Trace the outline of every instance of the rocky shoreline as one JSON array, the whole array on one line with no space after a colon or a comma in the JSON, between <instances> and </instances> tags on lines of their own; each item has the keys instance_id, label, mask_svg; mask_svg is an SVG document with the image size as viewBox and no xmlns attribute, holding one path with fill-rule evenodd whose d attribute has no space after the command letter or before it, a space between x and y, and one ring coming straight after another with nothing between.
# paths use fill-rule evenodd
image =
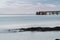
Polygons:
<instances>
[{"instance_id":1,"label":"rocky shoreline","mask_svg":"<svg viewBox=\"0 0 60 40\"><path fill-rule=\"evenodd\" d=\"M36 27L24 28L12 29L7 30L10 32L12 31L13 32L20 32L29 31L33 31L31 32L36 31L44 32L49 31L60 31L60 27L58 26L56 27L52 27L54 28L48 27Z\"/></svg>"}]
</instances>

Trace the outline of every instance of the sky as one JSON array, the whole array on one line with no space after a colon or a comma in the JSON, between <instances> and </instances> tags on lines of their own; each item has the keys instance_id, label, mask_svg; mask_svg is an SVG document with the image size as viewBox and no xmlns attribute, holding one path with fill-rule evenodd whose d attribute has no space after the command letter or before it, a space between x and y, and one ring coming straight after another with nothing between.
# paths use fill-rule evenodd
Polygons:
<instances>
[{"instance_id":1,"label":"sky","mask_svg":"<svg viewBox=\"0 0 60 40\"><path fill-rule=\"evenodd\" d=\"M56 12L56 10L60 11L60 0L0 0L0 14L35 14L37 10L38 11L42 11L51 10L55 10Z\"/></svg>"}]
</instances>

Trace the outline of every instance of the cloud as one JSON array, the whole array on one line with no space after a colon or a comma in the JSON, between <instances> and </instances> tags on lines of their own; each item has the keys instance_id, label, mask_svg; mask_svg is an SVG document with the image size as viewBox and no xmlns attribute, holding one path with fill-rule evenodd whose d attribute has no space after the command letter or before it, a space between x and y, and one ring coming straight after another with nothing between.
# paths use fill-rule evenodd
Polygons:
<instances>
[{"instance_id":1,"label":"cloud","mask_svg":"<svg viewBox=\"0 0 60 40\"><path fill-rule=\"evenodd\" d=\"M16 0L4 0L6 1L3 0L1 4L0 2L0 14L35 14L36 11L49 10L60 10L60 5L53 4L41 3L35 3L25 2L21 1L19 2Z\"/></svg>"},{"instance_id":2,"label":"cloud","mask_svg":"<svg viewBox=\"0 0 60 40\"><path fill-rule=\"evenodd\" d=\"M48 4L43 4L39 3L35 4L31 3L18 3L20 4L15 4L9 5L9 8L15 8L15 10L17 13L21 13L19 12L24 13L28 13L26 14L30 13L32 13L30 14L37 12L35 11L47 10L57 10L59 6L60 5Z\"/></svg>"}]
</instances>

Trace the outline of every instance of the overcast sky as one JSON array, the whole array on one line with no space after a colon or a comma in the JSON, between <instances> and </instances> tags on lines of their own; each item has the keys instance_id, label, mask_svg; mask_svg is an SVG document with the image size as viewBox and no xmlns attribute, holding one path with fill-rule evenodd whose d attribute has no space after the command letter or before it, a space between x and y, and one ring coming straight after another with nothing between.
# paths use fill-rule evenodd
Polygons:
<instances>
[{"instance_id":1,"label":"overcast sky","mask_svg":"<svg viewBox=\"0 0 60 40\"><path fill-rule=\"evenodd\" d=\"M36 11L49 10L60 10L60 0L0 0L0 14L35 14Z\"/></svg>"}]
</instances>

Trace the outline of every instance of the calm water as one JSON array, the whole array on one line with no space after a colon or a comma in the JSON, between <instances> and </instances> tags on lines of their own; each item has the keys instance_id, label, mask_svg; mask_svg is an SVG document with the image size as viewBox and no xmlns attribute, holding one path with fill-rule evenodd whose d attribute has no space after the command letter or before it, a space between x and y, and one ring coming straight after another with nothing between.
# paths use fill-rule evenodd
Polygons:
<instances>
[{"instance_id":1,"label":"calm water","mask_svg":"<svg viewBox=\"0 0 60 40\"><path fill-rule=\"evenodd\" d=\"M38 26L60 26L60 15L44 15L46 16L38 15L0 15L0 28L18 28L25 27Z\"/></svg>"},{"instance_id":2,"label":"calm water","mask_svg":"<svg viewBox=\"0 0 60 40\"><path fill-rule=\"evenodd\" d=\"M0 40L54 40L58 38L59 40L60 38L60 32L22 32L18 33L0 33Z\"/></svg>"},{"instance_id":3,"label":"calm water","mask_svg":"<svg viewBox=\"0 0 60 40\"><path fill-rule=\"evenodd\" d=\"M0 28L1 30L0 31L3 31L3 29L9 29L16 28L20 28L24 27L22 28L26 27L30 27L35 26L33 27L42 26L50 26L48 27L52 26L50 27L55 26L60 26L60 15L47 15L43 16L39 15L0 15ZM2 32L4 33L0 33L0 40L54 40L58 38L59 40L60 38L60 32L22 32L18 33L20 32L14 33L6 33Z\"/></svg>"}]
</instances>

